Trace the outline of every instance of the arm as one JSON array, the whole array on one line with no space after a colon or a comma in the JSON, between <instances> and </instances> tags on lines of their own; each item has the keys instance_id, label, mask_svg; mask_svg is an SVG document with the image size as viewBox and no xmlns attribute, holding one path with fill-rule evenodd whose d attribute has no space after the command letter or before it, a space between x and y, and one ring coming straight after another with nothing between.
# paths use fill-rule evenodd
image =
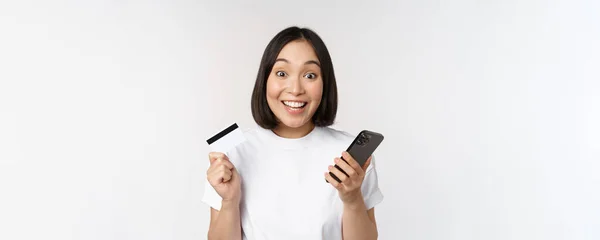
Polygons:
<instances>
[{"instance_id":1,"label":"arm","mask_svg":"<svg viewBox=\"0 0 600 240\"><path fill-rule=\"evenodd\" d=\"M240 213L239 206L239 202L233 202L223 201L220 211L211 208L211 216L209 229L208 234L208 240L242 240L241 228Z\"/></svg>"},{"instance_id":2,"label":"arm","mask_svg":"<svg viewBox=\"0 0 600 240\"><path fill-rule=\"evenodd\" d=\"M378 234L374 212L374 208L367 210L364 203L362 201L356 205L344 204L343 216L342 221L342 230L343 240L375 240L378 238Z\"/></svg>"},{"instance_id":3,"label":"arm","mask_svg":"<svg viewBox=\"0 0 600 240\"><path fill-rule=\"evenodd\" d=\"M221 153L210 153L211 166L207 172L207 178L212 187L205 195L206 201L211 203L211 213L208 235L208 240L242 240L242 234L240 210L241 194L241 180L239 175L232 163L228 160L227 156ZM220 206L216 206L218 202L221 202Z\"/></svg>"},{"instance_id":4,"label":"arm","mask_svg":"<svg viewBox=\"0 0 600 240\"><path fill-rule=\"evenodd\" d=\"M342 230L342 235L344 240L376 240L378 236L377 226L374 214L374 202L382 196L380 195L373 195L373 189L377 188L376 179L376 174L373 170L368 177L366 171L371 163L372 156L366 161L365 166L361 167L346 151L341 154L348 161L343 161L339 158L335 158L335 162L345 173L330 165L328 170L340 179L340 182L335 181L326 171L325 177L332 186L337 189L340 197L343 203ZM371 200L367 203L364 197L362 189L364 186L365 192ZM366 177L365 185L362 184ZM366 207L369 203L369 209Z\"/></svg>"}]
</instances>

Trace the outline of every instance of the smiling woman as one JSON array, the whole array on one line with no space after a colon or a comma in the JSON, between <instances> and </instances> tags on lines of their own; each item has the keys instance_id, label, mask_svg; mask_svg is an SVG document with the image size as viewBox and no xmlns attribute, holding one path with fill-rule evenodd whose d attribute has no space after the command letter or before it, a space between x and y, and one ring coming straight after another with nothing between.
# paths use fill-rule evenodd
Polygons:
<instances>
[{"instance_id":1,"label":"smiling woman","mask_svg":"<svg viewBox=\"0 0 600 240\"><path fill-rule=\"evenodd\" d=\"M321 77L321 72L317 57L309 43L305 40L297 40L287 44L281 51L273 67L272 74L270 74L267 80L267 101L270 109L283 125L278 123L275 132L281 135L285 135L284 131L289 133L296 132L302 136L312 129L312 124L304 124L310 122L311 118L319 107L323 90L323 81ZM303 127L302 131L293 130Z\"/></svg>"},{"instance_id":2,"label":"smiling woman","mask_svg":"<svg viewBox=\"0 0 600 240\"><path fill-rule=\"evenodd\" d=\"M311 129L313 124L317 126L330 126L335 119L337 111L337 88L333 65L328 50L321 38L314 32L308 29L301 29L293 27L284 30L274 37L265 50L261 63L252 96L252 111L255 121L262 127L268 129L274 129L276 133L281 134L289 130L288 126L294 128L304 126L303 131L290 131L305 135ZM308 104L301 109L292 108L300 106L293 101ZM297 113L303 115L289 116L281 110L285 110L291 114ZM289 101L288 107L292 107L286 109L285 101Z\"/></svg>"},{"instance_id":3,"label":"smiling woman","mask_svg":"<svg viewBox=\"0 0 600 240\"><path fill-rule=\"evenodd\" d=\"M310 29L290 27L277 34L266 47L262 58L251 99L251 109L257 128L244 132L247 140L228 153L213 152L209 154L210 166L207 172L207 180L212 188L205 189L203 201L212 208L208 239L245 239L249 240L278 239L321 239L368 240L377 238L377 229L373 208L384 199L380 191L373 156L362 167L346 152L342 152L355 138L346 132L331 128L336 116L338 96L335 76L329 52L320 37ZM329 172L339 179L335 181Z\"/></svg>"}]
</instances>

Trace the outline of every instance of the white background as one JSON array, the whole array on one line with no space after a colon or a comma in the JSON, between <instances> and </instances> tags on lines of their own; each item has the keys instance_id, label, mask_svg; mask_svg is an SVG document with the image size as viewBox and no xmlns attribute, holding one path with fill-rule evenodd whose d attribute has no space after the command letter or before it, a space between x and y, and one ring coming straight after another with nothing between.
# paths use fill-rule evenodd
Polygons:
<instances>
[{"instance_id":1,"label":"white background","mask_svg":"<svg viewBox=\"0 0 600 240\"><path fill-rule=\"evenodd\" d=\"M384 133L387 139L377 152L381 187L386 199L376 210L381 239L481 239L600 240L600 10L598 1L407 1L350 3L346 1L244 2L220 1L160 1L2 1L0 12L0 239L182 239L205 239L208 225L208 207L200 203L208 150L205 139L235 121L244 128L253 126L249 100L262 52L271 37L289 25L309 26L323 37L332 55L339 86L340 102L336 127L354 133L366 128Z\"/></svg>"}]
</instances>

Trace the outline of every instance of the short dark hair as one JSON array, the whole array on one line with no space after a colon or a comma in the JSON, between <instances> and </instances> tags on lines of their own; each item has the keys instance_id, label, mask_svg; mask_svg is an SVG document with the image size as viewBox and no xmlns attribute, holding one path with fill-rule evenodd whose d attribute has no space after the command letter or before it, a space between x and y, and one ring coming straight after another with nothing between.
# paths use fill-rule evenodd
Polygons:
<instances>
[{"instance_id":1,"label":"short dark hair","mask_svg":"<svg viewBox=\"0 0 600 240\"><path fill-rule=\"evenodd\" d=\"M260 126L266 129L274 129L279 123L276 117L269 107L266 97L266 85L268 77L273 67L277 57L284 46L290 42L297 40L306 40L313 48L317 56L320 63L323 86L323 92L320 104L312 118L312 122L317 126L329 126L333 124L335 120L337 112L338 97L336 80L332 61L328 50L322 39L313 31L307 28L300 28L296 26L292 26L281 31L269 42L264 51L257 75L256 80L251 99L251 109L254 120Z\"/></svg>"}]
</instances>

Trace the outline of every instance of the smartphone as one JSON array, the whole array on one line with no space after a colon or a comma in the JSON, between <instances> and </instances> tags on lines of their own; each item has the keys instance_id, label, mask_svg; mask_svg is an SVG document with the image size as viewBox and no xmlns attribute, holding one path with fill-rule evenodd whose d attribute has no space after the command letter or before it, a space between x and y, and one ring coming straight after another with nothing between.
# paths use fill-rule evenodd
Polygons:
<instances>
[{"instance_id":1,"label":"smartphone","mask_svg":"<svg viewBox=\"0 0 600 240\"><path fill-rule=\"evenodd\" d=\"M374 152L384 139L383 135L379 133L367 130L362 130L357 136L346 150L361 166L365 166L364 165L368 159ZM340 182L342 181L334 174L330 172L329 175L337 181ZM335 165L336 168L348 176L339 166ZM343 158L342 156L342 160L347 161Z\"/></svg>"}]
</instances>

